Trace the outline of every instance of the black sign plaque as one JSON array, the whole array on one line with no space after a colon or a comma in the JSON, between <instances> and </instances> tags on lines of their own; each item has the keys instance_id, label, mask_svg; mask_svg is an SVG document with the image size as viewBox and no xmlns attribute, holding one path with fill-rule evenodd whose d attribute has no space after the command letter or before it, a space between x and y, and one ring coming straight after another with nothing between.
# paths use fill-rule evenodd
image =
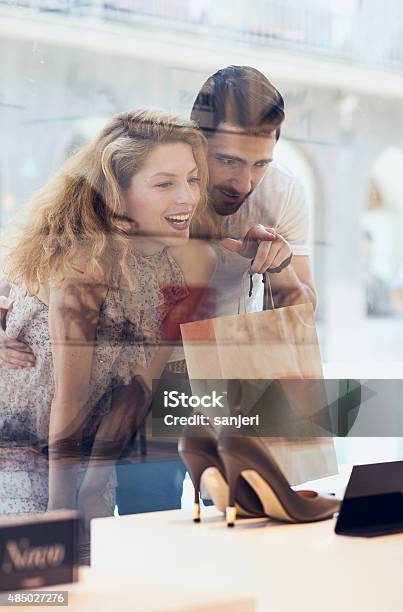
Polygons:
<instances>
[{"instance_id":1,"label":"black sign plaque","mask_svg":"<svg viewBox=\"0 0 403 612\"><path fill-rule=\"evenodd\" d=\"M77 582L78 556L79 512L74 511L55 511L37 515L28 515L14 518L10 517L2 518L0 522L0 591L9 591L21 589L36 589L43 586Z\"/></svg>"}]
</instances>

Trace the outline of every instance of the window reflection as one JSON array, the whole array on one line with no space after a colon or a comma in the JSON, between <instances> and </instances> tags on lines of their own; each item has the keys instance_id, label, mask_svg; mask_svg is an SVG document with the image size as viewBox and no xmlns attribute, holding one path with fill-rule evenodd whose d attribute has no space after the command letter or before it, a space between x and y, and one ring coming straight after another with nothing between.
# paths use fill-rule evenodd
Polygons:
<instances>
[{"instance_id":1,"label":"window reflection","mask_svg":"<svg viewBox=\"0 0 403 612\"><path fill-rule=\"evenodd\" d=\"M205 0L84 2L61 0L0 0L0 13L7 36L2 37L0 120L4 142L0 155L0 211L3 228L69 155L93 138L110 117L129 108L166 108L187 117L203 81L221 65L221 58L258 67L277 84L285 99L286 119L273 157L302 182L310 216L309 250L319 301L316 315L322 355L332 376L336 364L345 364L344 376L354 376L351 364L364 363L377 377L390 373L391 365L403 363L403 246L403 144L398 128L401 122L401 85L396 82L403 65L403 3L391 0L385 6L375 1L340 0L324 3L318 0L255 0L249 3ZM151 439L149 423L131 439L130 450L118 466L120 483L118 505L120 513L179 507L185 470L176 453L176 444ZM402 446L399 440L347 442L348 450L339 453L339 462L398 457ZM18 471L5 477L5 490L34 487ZM33 464L39 475L44 468L37 456Z\"/></svg>"}]
</instances>

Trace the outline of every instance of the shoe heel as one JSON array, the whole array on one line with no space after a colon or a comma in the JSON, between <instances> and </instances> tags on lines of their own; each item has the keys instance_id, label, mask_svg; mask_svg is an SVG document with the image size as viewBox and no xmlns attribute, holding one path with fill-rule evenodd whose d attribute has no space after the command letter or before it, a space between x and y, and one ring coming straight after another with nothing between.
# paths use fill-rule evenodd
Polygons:
<instances>
[{"instance_id":1,"label":"shoe heel","mask_svg":"<svg viewBox=\"0 0 403 612\"><path fill-rule=\"evenodd\" d=\"M197 454L189 453L181 451L181 456L185 463L189 473L195 490L194 503L193 522L197 523L201 523L200 500L200 491L201 479L203 472L211 465L205 458Z\"/></svg>"},{"instance_id":2,"label":"shoe heel","mask_svg":"<svg viewBox=\"0 0 403 612\"><path fill-rule=\"evenodd\" d=\"M226 521L227 527L233 527L235 526L236 518L236 507L232 505L228 505L226 508Z\"/></svg>"},{"instance_id":3,"label":"shoe heel","mask_svg":"<svg viewBox=\"0 0 403 612\"><path fill-rule=\"evenodd\" d=\"M227 527L235 527L237 512L235 502L238 483L243 467L241 463L232 455L221 453L221 456L224 463L229 490L228 504L226 510L226 519Z\"/></svg>"}]
</instances>

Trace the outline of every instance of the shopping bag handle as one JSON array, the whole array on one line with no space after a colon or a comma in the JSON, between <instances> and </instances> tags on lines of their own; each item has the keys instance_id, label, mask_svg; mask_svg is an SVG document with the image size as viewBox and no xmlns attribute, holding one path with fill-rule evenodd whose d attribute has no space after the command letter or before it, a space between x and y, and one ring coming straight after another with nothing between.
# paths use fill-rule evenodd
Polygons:
<instances>
[{"instance_id":1,"label":"shopping bag handle","mask_svg":"<svg viewBox=\"0 0 403 612\"><path fill-rule=\"evenodd\" d=\"M264 284L264 289L263 310L270 310L268 307L268 300L270 295L271 309L275 311L275 306L273 297L272 290L269 273L267 271L262 274L262 281ZM243 314L247 313L246 302L246 278L247 274L252 280L252 276L248 270L242 275L241 290L240 294L238 298L238 315L240 314L241 306L241 300L243 304ZM249 294L250 296L251 289ZM252 289L252 283L251 286Z\"/></svg>"},{"instance_id":2,"label":"shopping bag handle","mask_svg":"<svg viewBox=\"0 0 403 612\"><path fill-rule=\"evenodd\" d=\"M271 284L270 280L270 276L268 271L267 271L263 273L263 279L262 279L264 286L263 310L269 310L268 305L268 295L270 295L271 309L275 311L275 306L273 297Z\"/></svg>"},{"instance_id":3,"label":"shopping bag handle","mask_svg":"<svg viewBox=\"0 0 403 612\"><path fill-rule=\"evenodd\" d=\"M269 295L270 297L271 309L274 310L276 309L274 302L271 285L270 278L270 274L267 270L263 275L264 291L263 310L270 310L269 305ZM294 314L302 326L312 328L314 325L305 321L298 311L298 309L292 307ZM295 304L294 306L299 306L299 304ZM310 305L310 302L306 303Z\"/></svg>"},{"instance_id":4,"label":"shopping bag handle","mask_svg":"<svg viewBox=\"0 0 403 612\"><path fill-rule=\"evenodd\" d=\"M270 278L270 273L267 271L262 274L263 278L264 288L263 311L270 310L280 310L275 307ZM246 314L246 276L251 274L247 271L242 275L241 294L238 299L238 316L240 313L241 300L243 302L244 310L243 314ZM293 308L294 316L296 316L302 326L312 329L316 323L307 323L300 314L297 309ZM297 303L295 306L299 306ZM271 309L269 306L270 303Z\"/></svg>"},{"instance_id":5,"label":"shopping bag handle","mask_svg":"<svg viewBox=\"0 0 403 612\"><path fill-rule=\"evenodd\" d=\"M242 276L240 293L238 297L238 315L242 313L240 312L241 308L241 300L243 303L243 313L244 315L247 311L246 306L246 275L249 274L247 270Z\"/></svg>"}]
</instances>

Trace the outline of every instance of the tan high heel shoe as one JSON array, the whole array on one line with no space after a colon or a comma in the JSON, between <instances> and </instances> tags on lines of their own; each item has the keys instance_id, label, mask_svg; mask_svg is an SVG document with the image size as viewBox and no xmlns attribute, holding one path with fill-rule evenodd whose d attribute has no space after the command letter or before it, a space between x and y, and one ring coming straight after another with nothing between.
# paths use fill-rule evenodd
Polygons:
<instances>
[{"instance_id":1,"label":"tan high heel shoe","mask_svg":"<svg viewBox=\"0 0 403 612\"><path fill-rule=\"evenodd\" d=\"M178 451L188 470L195 489L194 508L194 522L200 522L200 489L202 479L216 507L225 514L229 496L229 489L223 463L217 450L218 438L213 429L207 425L186 426L178 443ZM260 517L265 516L262 506L255 492L241 477L234 488L233 495L233 500L238 516L247 517Z\"/></svg>"},{"instance_id":2,"label":"tan high heel shoe","mask_svg":"<svg viewBox=\"0 0 403 612\"><path fill-rule=\"evenodd\" d=\"M320 495L314 491L294 491L290 486L271 453L259 437L233 436L222 436L219 441L218 452L224 464L229 487L229 499L226 514L227 525L233 528L238 513L235 503L235 492L240 478L247 482L254 491L260 501L266 516L275 519L295 523L317 521L329 518L339 509L339 501L331 496Z\"/></svg>"}]
</instances>

